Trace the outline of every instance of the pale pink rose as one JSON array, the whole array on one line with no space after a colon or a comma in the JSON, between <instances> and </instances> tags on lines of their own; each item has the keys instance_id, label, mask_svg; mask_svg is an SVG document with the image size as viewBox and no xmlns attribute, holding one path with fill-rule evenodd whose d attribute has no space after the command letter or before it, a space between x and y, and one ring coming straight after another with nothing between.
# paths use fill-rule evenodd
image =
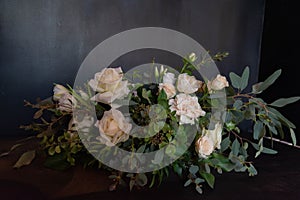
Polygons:
<instances>
[{"instance_id":1,"label":"pale pink rose","mask_svg":"<svg viewBox=\"0 0 300 200\"><path fill-rule=\"evenodd\" d=\"M168 72L169 73L165 73L163 77L163 83L168 83L174 85L176 80L175 75L175 74Z\"/></svg>"},{"instance_id":2,"label":"pale pink rose","mask_svg":"<svg viewBox=\"0 0 300 200\"><path fill-rule=\"evenodd\" d=\"M178 75L177 86L178 91L187 94L191 94L195 92L202 86L203 82L198 80L193 76L191 76L185 73Z\"/></svg>"},{"instance_id":3,"label":"pale pink rose","mask_svg":"<svg viewBox=\"0 0 300 200\"><path fill-rule=\"evenodd\" d=\"M168 99L169 99L175 96L176 92L175 86L173 84L167 83L161 83L159 84L159 88L160 92L162 90L164 90L166 94Z\"/></svg>"},{"instance_id":4,"label":"pale pink rose","mask_svg":"<svg viewBox=\"0 0 300 200\"><path fill-rule=\"evenodd\" d=\"M222 140L222 127L221 123L216 123L214 129L212 130L207 129L203 129L202 134L210 138L213 143L214 148L220 149L220 145Z\"/></svg>"},{"instance_id":5,"label":"pale pink rose","mask_svg":"<svg viewBox=\"0 0 300 200\"><path fill-rule=\"evenodd\" d=\"M170 110L172 111L176 111L176 116L177 114L180 118L180 124L194 124L195 121L198 117L203 116L205 115L205 111L203 111L199 103L198 104L198 99L197 97L193 97L189 95L181 93L176 96L175 99L171 99L169 100Z\"/></svg>"},{"instance_id":6,"label":"pale pink rose","mask_svg":"<svg viewBox=\"0 0 300 200\"><path fill-rule=\"evenodd\" d=\"M120 142L122 142L126 141L129 137L129 133L132 127L132 125L131 124L127 122L125 118L121 112L115 109L112 109L108 111L105 111L103 116L102 119L97 121L95 125L99 128L100 137L98 135L97 139L108 146L113 146Z\"/></svg>"},{"instance_id":7,"label":"pale pink rose","mask_svg":"<svg viewBox=\"0 0 300 200\"><path fill-rule=\"evenodd\" d=\"M221 76L219 73L216 78L211 81L208 81L207 86L209 92L212 93L214 91L220 90L226 87L229 87L229 84L225 76Z\"/></svg>"},{"instance_id":8,"label":"pale pink rose","mask_svg":"<svg viewBox=\"0 0 300 200\"><path fill-rule=\"evenodd\" d=\"M206 136L204 136L200 137L196 142L195 145L195 149L199 157L203 158L207 158L213 151L214 150L214 146L213 142L210 137Z\"/></svg>"}]
</instances>

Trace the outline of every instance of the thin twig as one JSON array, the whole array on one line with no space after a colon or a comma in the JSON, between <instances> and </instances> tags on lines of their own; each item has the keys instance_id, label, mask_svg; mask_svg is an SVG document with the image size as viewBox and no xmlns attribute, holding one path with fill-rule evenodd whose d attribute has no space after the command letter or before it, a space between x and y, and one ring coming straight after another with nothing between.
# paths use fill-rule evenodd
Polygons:
<instances>
[{"instance_id":1,"label":"thin twig","mask_svg":"<svg viewBox=\"0 0 300 200\"><path fill-rule=\"evenodd\" d=\"M293 144L285 141L283 141L279 139L269 137L265 136L264 138L278 142L284 144L297 148L299 148L300 150L300 146L296 145Z\"/></svg>"}]
</instances>

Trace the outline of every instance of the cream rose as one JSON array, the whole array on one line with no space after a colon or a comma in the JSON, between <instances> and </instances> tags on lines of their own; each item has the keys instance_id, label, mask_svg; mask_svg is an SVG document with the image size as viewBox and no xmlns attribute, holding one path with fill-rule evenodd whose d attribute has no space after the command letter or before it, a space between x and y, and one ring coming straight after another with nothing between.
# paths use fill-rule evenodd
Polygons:
<instances>
[{"instance_id":1,"label":"cream rose","mask_svg":"<svg viewBox=\"0 0 300 200\"><path fill-rule=\"evenodd\" d=\"M97 93L93 98L92 96L92 100L104 103L110 104L116 99L122 98L128 94L129 92L128 86L128 82L126 81L122 81L123 75L122 69L120 67L118 68L106 68L104 69L100 72L95 74L94 79L89 80L89 84L94 91L99 93Z\"/></svg>"},{"instance_id":2,"label":"cream rose","mask_svg":"<svg viewBox=\"0 0 300 200\"><path fill-rule=\"evenodd\" d=\"M195 149L199 157L203 158L207 158L207 156L208 156L212 153L214 149L214 145L213 142L210 137L209 137L205 135L201 137L196 141L195 145Z\"/></svg>"},{"instance_id":3,"label":"cream rose","mask_svg":"<svg viewBox=\"0 0 300 200\"><path fill-rule=\"evenodd\" d=\"M132 127L132 125L131 124L127 122L125 118L121 112L115 109L112 109L108 111L105 111L103 116L102 119L97 121L95 125L99 128L99 129L100 136L96 138L108 146L113 146L120 142L122 142L126 141L129 137L129 133Z\"/></svg>"},{"instance_id":4,"label":"cream rose","mask_svg":"<svg viewBox=\"0 0 300 200\"><path fill-rule=\"evenodd\" d=\"M177 86L178 91L187 94L191 94L195 92L202 86L203 82L198 80L193 76L191 76L185 73L178 75Z\"/></svg>"},{"instance_id":5,"label":"cream rose","mask_svg":"<svg viewBox=\"0 0 300 200\"><path fill-rule=\"evenodd\" d=\"M216 78L211 81L208 81L207 85L208 89L209 92L212 93L214 91L220 90L224 88L229 86L229 84L225 76L221 76L219 73Z\"/></svg>"},{"instance_id":6,"label":"cream rose","mask_svg":"<svg viewBox=\"0 0 300 200\"><path fill-rule=\"evenodd\" d=\"M203 111L199 103L198 104L198 99L197 97L193 97L189 95L181 93L176 96L175 99L171 99L169 100L170 110L172 111L176 111L176 115L180 116L180 124L194 124L195 121L198 117L203 116L205 115L205 111Z\"/></svg>"},{"instance_id":7,"label":"cream rose","mask_svg":"<svg viewBox=\"0 0 300 200\"><path fill-rule=\"evenodd\" d=\"M220 145L222 140L222 127L221 123L217 122L219 123L216 123L214 129L212 130L203 129L202 134L206 135L206 136L210 137L213 143L214 148L220 149Z\"/></svg>"}]
</instances>

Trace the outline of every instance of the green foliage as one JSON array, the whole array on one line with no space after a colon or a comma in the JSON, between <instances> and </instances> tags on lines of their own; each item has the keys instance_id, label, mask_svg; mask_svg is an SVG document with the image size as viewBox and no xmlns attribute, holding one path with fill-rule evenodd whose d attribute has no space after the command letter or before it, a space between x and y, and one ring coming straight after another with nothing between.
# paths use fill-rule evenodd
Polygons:
<instances>
[{"instance_id":1,"label":"green foliage","mask_svg":"<svg viewBox=\"0 0 300 200\"><path fill-rule=\"evenodd\" d=\"M134 123L142 127L134 128L132 133L147 133L152 137L140 138L128 136L128 140L115 144L120 148L126 151L140 153L156 152L151 164L160 165L166 156L173 157L181 155L178 159L169 166L152 172L135 174L118 171L110 168L97 161L90 153L109 154L113 158L115 153L107 150L100 141L89 143L90 152L85 149L82 140L89 141L100 136L99 132L94 133L89 129L90 133L87 137L79 138L78 131L74 128L73 117L72 113L59 109L59 103L52 98L33 104L25 101L25 105L37 109L33 117L35 122L20 128L37 132L36 137L39 141L39 148L30 150L22 154L14 166L16 168L28 165L32 162L38 151L47 156L43 166L58 170L65 170L77 164L82 164L86 167L97 167L111 172L110 178L113 182L109 190L115 190L118 185L128 185L130 191L140 187L160 185L164 179L168 177L171 170L180 177L185 179L184 187L194 187L199 194L203 193L202 185L205 184L214 189L215 181L215 173L231 172L231 171L248 173L250 177L258 174L248 154L249 149L255 150L255 158L262 154L277 154L276 150L266 146L264 140L276 137L284 137L286 128L289 132L294 146L297 142L294 129L297 127L285 117L277 109L299 100L300 97L281 98L271 103L266 102L258 96L276 81L281 74L281 70L277 70L264 81L253 85L251 92L244 92L249 86L250 69L247 65L240 76L233 72L229 74L231 85L225 88L226 96L226 108L224 112L218 114L225 120L220 133L221 141L213 141L219 145L214 144L213 150L204 157L200 152L196 143L205 137L213 135L215 130L208 127L213 119L212 109L221 105L222 101L218 97L218 93L214 91L209 91L208 83L201 83L197 91L190 95L198 98L198 103L205 112L205 116L195 119L195 126L199 129L191 146L187 148L188 135L195 127L180 124L180 118L176 111L171 111L168 97L164 89L161 89L157 83L141 85L142 84L130 85L131 92L128 96L129 102L129 110L124 114L131 117ZM92 107L96 112L97 120L101 120L105 112L112 108L111 104L89 101L94 95L90 86L86 85L86 94L81 93L69 86L66 92L82 105L82 110ZM180 73L186 73L192 75L195 70L210 62L223 60L229 54L225 52L218 53L211 58L208 52L198 58L193 54L183 59L183 65ZM239 129L240 123L247 120L253 123L253 128L245 138ZM121 159L123 163L129 162L133 168L144 164L145 160L132 156L129 160L125 157ZM167 70L162 66L160 72L155 68L155 77L158 82L162 82L163 77ZM11 147L9 151L0 154L0 157L8 155L26 143L21 142ZM165 146L165 151L157 151ZM126 110L121 105L120 110ZM173 141L176 135L177 140ZM120 102L125 99L119 99Z\"/></svg>"}]
</instances>

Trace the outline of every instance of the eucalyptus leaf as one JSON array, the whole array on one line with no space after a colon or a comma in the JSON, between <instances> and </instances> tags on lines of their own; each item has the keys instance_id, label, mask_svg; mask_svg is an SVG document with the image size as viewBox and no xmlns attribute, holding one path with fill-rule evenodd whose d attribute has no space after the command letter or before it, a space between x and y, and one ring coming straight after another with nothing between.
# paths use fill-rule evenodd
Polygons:
<instances>
[{"instance_id":1,"label":"eucalyptus leaf","mask_svg":"<svg viewBox=\"0 0 300 200\"><path fill-rule=\"evenodd\" d=\"M199 167L194 165L191 165L189 169L189 171L190 173L195 175L199 170Z\"/></svg>"},{"instance_id":2,"label":"eucalyptus leaf","mask_svg":"<svg viewBox=\"0 0 300 200\"><path fill-rule=\"evenodd\" d=\"M254 125L253 131L254 130L253 134L253 138L256 139L256 140L261 138L262 136L263 138L263 129L264 127L262 122L260 121L256 121Z\"/></svg>"},{"instance_id":3,"label":"eucalyptus leaf","mask_svg":"<svg viewBox=\"0 0 300 200\"><path fill-rule=\"evenodd\" d=\"M241 77L240 77L236 74L234 72L230 72L229 75L231 82L232 86L237 89L240 89L241 87Z\"/></svg>"},{"instance_id":4,"label":"eucalyptus leaf","mask_svg":"<svg viewBox=\"0 0 300 200\"><path fill-rule=\"evenodd\" d=\"M249 169L248 167L249 176L252 176L257 175L257 171L253 165L251 163Z\"/></svg>"},{"instance_id":5,"label":"eucalyptus leaf","mask_svg":"<svg viewBox=\"0 0 300 200\"><path fill-rule=\"evenodd\" d=\"M229 137L227 137L221 141L221 152L223 152L229 148L230 144L230 142L231 142Z\"/></svg>"},{"instance_id":6,"label":"eucalyptus leaf","mask_svg":"<svg viewBox=\"0 0 300 200\"><path fill-rule=\"evenodd\" d=\"M274 117L279 119L284 124L290 128L296 128L296 126L285 117L278 111L276 109L269 107L266 108L270 111L268 112L274 116Z\"/></svg>"},{"instance_id":7,"label":"eucalyptus leaf","mask_svg":"<svg viewBox=\"0 0 300 200\"><path fill-rule=\"evenodd\" d=\"M261 152L263 153L270 154L275 154L278 152L276 150L270 149L266 147L263 147ZM260 150L260 145L256 144L251 142L252 146L257 150Z\"/></svg>"},{"instance_id":8,"label":"eucalyptus leaf","mask_svg":"<svg viewBox=\"0 0 300 200\"><path fill-rule=\"evenodd\" d=\"M243 90L247 87L249 78L249 68L248 66L244 69L240 82L240 89Z\"/></svg>"},{"instance_id":9,"label":"eucalyptus leaf","mask_svg":"<svg viewBox=\"0 0 300 200\"><path fill-rule=\"evenodd\" d=\"M214 175L210 173L203 172L199 174L201 174L201 175L206 181L211 188L214 188L215 179Z\"/></svg>"},{"instance_id":10,"label":"eucalyptus leaf","mask_svg":"<svg viewBox=\"0 0 300 200\"><path fill-rule=\"evenodd\" d=\"M263 91L273 84L280 75L282 70L280 69L278 70L277 70L271 75L263 82L258 85L256 86L258 86L256 90L258 91L256 92L261 92Z\"/></svg>"},{"instance_id":11,"label":"eucalyptus leaf","mask_svg":"<svg viewBox=\"0 0 300 200\"><path fill-rule=\"evenodd\" d=\"M236 138L232 144L232 151L231 151L233 155L237 156L239 152L240 146L240 144L237 138Z\"/></svg>"},{"instance_id":12,"label":"eucalyptus leaf","mask_svg":"<svg viewBox=\"0 0 300 200\"><path fill-rule=\"evenodd\" d=\"M293 144L294 145L296 145L297 142L294 130L291 128L290 127L290 132Z\"/></svg>"},{"instance_id":13,"label":"eucalyptus leaf","mask_svg":"<svg viewBox=\"0 0 300 200\"><path fill-rule=\"evenodd\" d=\"M277 100L270 104L269 104L270 106L281 107L285 106L285 105L293 103L299 100L300 98L300 97L291 97L289 98L281 98Z\"/></svg>"},{"instance_id":14,"label":"eucalyptus leaf","mask_svg":"<svg viewBox=\"0 0 300 200\"><path fill-rule=\"evenodd\" d=\"M193 180L189 179L184 183L184 187L190 186L189 185L193 182L191 181Z\"/></svg>"}]
</instances>

